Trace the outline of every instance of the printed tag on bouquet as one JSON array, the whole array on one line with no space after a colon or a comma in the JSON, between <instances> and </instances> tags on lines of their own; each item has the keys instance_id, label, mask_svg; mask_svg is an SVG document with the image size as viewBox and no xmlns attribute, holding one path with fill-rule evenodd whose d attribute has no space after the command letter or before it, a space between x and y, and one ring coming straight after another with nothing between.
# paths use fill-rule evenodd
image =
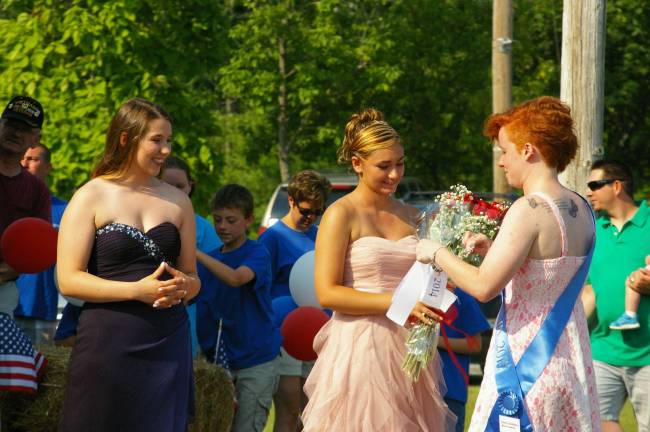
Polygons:
<instances>
[{"instance_id":1,"label":"printed tag on bouquet","mask_svg":"<svg viewBox=\"0 0 650 432\"><path fill-rule=\"evenodd\" d=\"M442 309L443 297L446 290L447 278L448 280L447 274L443 271L429 266L429 275L426 287L423 291L420 300L424 303L431 307L445 311L447 309Z\"/></svg>"},{"instance_id":2,"label":"printed tag on bouquet","mask_svg":"<svg viewBox=\"0 0 650 432\"><path fill-rule=\"evenodd\" d=\"M499 415L499 432L520 432L520 419L501 415Z\"/></svg>"},{"instance_id":3,"label":"printed tag on bouquet","mask_svg":"<svg viewBox=\"0 0 650 432\"><path fill-rule=\"evenodd\" d=\"M446 273L439 269L429 266L428 271L430 275L426 287L422 293L421 301L431 307L441 310L442 312L446 312L456 300L458 297L446 288L448 278Z\"/></svg>"},{"instance_id":4,"label":"printed tag on bouquet","mask_svg":"<svg viewBox=\"0 0 650 432\"><path fill-rule=\"evenodd\" d=\"M393 295L392 303L386 314L387 317L397 324L403 326L406 322L414 306L421 298L424 287L428 286L430 274L427 269L431 266L416 261L409 270L400 282Z\"/></svg>"},{"instance_id":5,"label":"printed tag on bouquet","mask_svg":"<svg viewBox=\"0 0 650 432\"><path fill-rule=\"evenodd\" d=\"M415 262L411 268L401 281L394 294L391 306L385 315L396 323L403 326L406 322L417 301L421 301L429 306L434 307L444 312L446 312L457 297L446 288L447 275L443 272L437 272L431 265Z\"/></svg>"}]
</instances>

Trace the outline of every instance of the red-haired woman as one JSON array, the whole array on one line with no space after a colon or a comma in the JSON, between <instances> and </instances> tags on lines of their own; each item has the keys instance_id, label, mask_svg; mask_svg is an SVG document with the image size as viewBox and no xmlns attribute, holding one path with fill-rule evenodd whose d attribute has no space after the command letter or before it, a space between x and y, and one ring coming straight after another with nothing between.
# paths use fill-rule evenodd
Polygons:
<instances>
[{"instance_id":1,"label":"red-haired woman","mask_svg":"<svg viewBox=\"0 0 650 432\"><path fill-rule=\"evenodd\" d=\"M576 155L577 143L569 108L556 98L540 97L517 106L505 113L491 116L485 126L485 134L497 142L503 153L498 164L504 168L509 185L523 189L524 195L512 205L494 242L490 244L483 235L467 235L466 242L475 244L475 251L485 253L485 259L479 268L462 261L437 242L422 239L417 246L418 260L438 265L465 291L482 301L488 301L503 291L503 306L498 318L487 358L485 374L470 426L471 431L505 431L508 424L515 430L558 431L589 431L601 429L588 331L581 303L576 301L587 272L594 240L593 215L587 203L579 195L559 184L558 175Z\"/></svg>"}]
</instances>

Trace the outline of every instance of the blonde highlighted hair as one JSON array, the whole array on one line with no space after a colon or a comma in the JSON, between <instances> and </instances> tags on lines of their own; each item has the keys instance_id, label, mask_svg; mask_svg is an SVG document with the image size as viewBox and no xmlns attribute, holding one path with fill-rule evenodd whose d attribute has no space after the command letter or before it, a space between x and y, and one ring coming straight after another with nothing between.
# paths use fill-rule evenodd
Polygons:
<instances>
[{"instance_id":1,"label":"blonde highlighted hair","mask_svg":"<svg viewBox=\"0 0 650 432\"><path fill-rule=\"evenodd\" d=\"M373 108L367 108L352 115L345 128L345 135L342 144L339 148L337 154L339 163L343 164L350 163L353 156L365 159L373 152L377 150L389 148L395 145L401 145L401 139L397 132L385 121L381 112Z\"/></svg>"}]
</instances>

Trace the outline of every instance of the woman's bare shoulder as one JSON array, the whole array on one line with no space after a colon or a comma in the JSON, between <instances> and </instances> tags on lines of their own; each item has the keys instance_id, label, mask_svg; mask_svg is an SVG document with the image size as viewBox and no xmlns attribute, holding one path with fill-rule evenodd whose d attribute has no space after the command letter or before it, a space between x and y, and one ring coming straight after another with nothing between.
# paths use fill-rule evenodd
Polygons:
<instances>
[{"instance_id":1,"label":"woman's bare shoulder","mask_svg":"<svg viewBox=\"0 0 650 432\"><path fill-rule=\"evenodd\" d=\"M532 211L536 211L541 209L547 207L546 201L539 197L533 194L529 194L520 197L514 201L508 210L508 214L512 213L515 214L522 214L520 213L528 214Z\"/></svg>"},{"instance_id":2,"label":"woman's bare shoulder","mask_svg":"<svg viewBox=\"0 0 650 432\"><path fill-rule=\"evenodd\" d=\"M525 215L526 213L531 214L538 212L546 214L549 220L555 220L553 213L556 208L561 213L565 213L574 219L581 214L588 215L586 202L573 192L566 190L561 193L550 195L545 199L535 194L526 195L518 199L511 207L509 212L514 209Z\"/></svg>"},{"instance_id":3,"label":"woman's bare shoulder","mask_svg":"<svg viewBox=\"0 0 650 432\"><path fill-rule=\"evenodd\" d=\"M539 226L539 222L544 219L546 211L544 206L546 201L534 195L525 195L514 201L505 214L502 224L502 228L516 229L518 231L524 228L531 229L536 232Z\"/></svg>"},{"instance_id":4,"label":"woman's bare shoulder","mask_svg":"<svg viewBox=\"0 0 650 432\"><path fill-rule=\"evenodd\" d=\"M112 186L111 182L105 180L100 178L94 178L78 188L66 207L61 226L72 226L77 229L86 224L95 224L97 215L110 200ZM73 221L71 223L66 221Z\"/></svg>"},{"instance_id":5,"label":"woman's bare shoulder","mask_svg":"<svg viewBox=\"0 0 650 432\"><path fill-rule=\"evenodd\" d=\"M354 198L351 193L344 196L335 201L333 204L329 205L326 212L335 213L338 215L350 215L355 213L355 207Z\"/></svg>"},{"instance_id":6,"label":"woman's bare shoulder","mask_svg":"<svg viewBox=\"0 0 650 432\"><path fill-rule=\"evenodd\" d=\"M346 197L337 200L327 208L319 224L319 232L335 232L339 233L346 232L350 232L356 221L357 217L354 203Z\"/></svg>"},{"instance_id":7,"label":"woman's bare shoulder","mask_svg":"<svg viewBox=\"0 0 650 432\"><path fill-rule=\"evenodd\" d=\"M112 186L110 182L101 178L95 178L90 180L77 189L71 200L71 204L74 202L82 202L87 204L91 202L100 202L105 199L106 196L109 192Z\"/></svg>"},{"instance_id":8,"label":"woman's bare shoulder","mask_svg":"<svg viewBox=\"0 0 650 432\"><path fill-rule=\"evenodd\" d=\"M158 186L161 195L167 199L183 208L192 207L191 200L187 194L176 187L160 180L160 184Z\"/></svg>"}]
</instances>

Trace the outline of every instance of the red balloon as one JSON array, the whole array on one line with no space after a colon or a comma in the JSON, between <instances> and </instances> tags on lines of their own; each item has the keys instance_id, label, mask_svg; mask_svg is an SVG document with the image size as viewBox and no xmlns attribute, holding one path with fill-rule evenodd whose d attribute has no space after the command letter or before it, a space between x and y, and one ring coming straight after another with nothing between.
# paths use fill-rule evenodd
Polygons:
<instances>
[{"instance_id":1,"label":"red balloon","mask_svg":"<svg viewBox=\"0 0 650 432\"><path fill-rule=\"evenodd\" d=\"M299 360L306 361L311 361L316 359L317 355L313 349L313 342L316 335L325 323L329 320L329 316L322 310L311 306L302 306L295 309L287 315L281 327L281 333L283 337L283 346L287 353Z\"/></svg>"},{"instance_id":2,"label":"red balloon","mask_svg":"<svg viewBox=\"0 0 650 432\"><path fill-rule=\"evenodd\" d=\"M33 217L25 217L17 220L10 224L4 231L0 242L4 259L13 269L20 273L37 273L45 270L54 265L56 261L57 231L50 223L42 219Z\"/></svg>"}]
</instances>

